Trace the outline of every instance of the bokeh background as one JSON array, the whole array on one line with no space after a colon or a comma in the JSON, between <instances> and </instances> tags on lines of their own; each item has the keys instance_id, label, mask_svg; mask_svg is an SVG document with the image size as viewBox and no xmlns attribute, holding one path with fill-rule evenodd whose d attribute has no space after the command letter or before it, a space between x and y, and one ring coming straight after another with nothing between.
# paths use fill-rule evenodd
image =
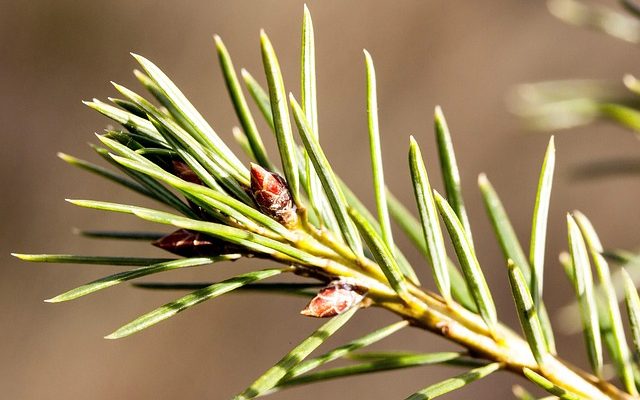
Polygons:
<instances>
[{"instance_id":1,"label":"bokeh background","mask_svg":"<svg viewBox=\"0 0 640 400\"><path fill-rule=\"evenodd\" d=\"M132 194L66 165L55 156L58 150L97 161L87 144L109 121L82 105L80 100L115 95L111 80L139 89L130 71L136 66L128 52L144 54L170 75L225 139L231 140L230 130L237 123L220 75L211 34L221 34L239 69L242 65L261 78L258 30L265 28L277 49L288 89L298 94L301 1L135 1L85 2L60 0L52 1L0 1L0 391L5 399L226 399L243 388L319 325L318 321L297 316L305 300L263 295L229 295L202 305L135 336L114 342L101 337L138 315L177 297L177 293L146 292L124 285L66 304L46 304L41 300L118 269L113 267L19 263L9 252L74 252L86 254L159 255L151 246L79 238L71 228L151 229L134 219L78 209L62 201L66 197L147 203ZM626 72L638 72L638 51L630 45L599 34L567 26L550 16L543 2L522 0L468 1L323 1L309 1L316 29L321 138L334 167L363 199L371 197L366 125L363 47L372 52L377 68L385 166L388 184L405 202L412 199L406 159L409 133L420 141L436 188L440 188L432 129L432 109L437 103L443 106L452 131L479 256L497 300L502 320L517 327L502 258L483 209L476 183L478 173L485 171L502 197L522 242L528 241L537 176L549 134L528 132L522 121L508 112L505 96L516 83L563 78L619 78ZM639 243L637 201L640 189L637 177L621 176L604 180L572 180L572 169L586 162L613 157L636 157L640 147L635 137L614 125L598 124L557 135L558 161L549 223L546 293L549 310L555 310L570 299L570 288L556 260L566 245L565 212L577 208L590 216L607 247L633 248ZM396 399L458 372L452 368L425 367L293 389L272 396L278 399ZM379 344L379 349L431 351L457 348L433 336L408 330ZM512 382L524 382L505 373L492 376L448 398L509 398ZM329 342L329 346L354 338L393 320L387 313L374 310L361 314ZM246 266L231 263L208 271L183 271L167 274L167 280L216 280ZM582 337L559 335L560 354L584 366ZM429 286L428 267L404 240L401 244Z\"/></svg>"}]
</instances>

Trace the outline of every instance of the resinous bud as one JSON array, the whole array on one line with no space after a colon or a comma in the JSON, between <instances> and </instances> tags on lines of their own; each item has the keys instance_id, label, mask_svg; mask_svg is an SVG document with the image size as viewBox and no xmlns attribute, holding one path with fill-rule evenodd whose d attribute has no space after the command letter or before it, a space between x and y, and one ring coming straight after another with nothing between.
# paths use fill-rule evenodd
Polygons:
<instances>
[{"instance_id":1,"label":"resinous bud","mask_svg":"<svg viewBox=\"0 0 640 400\"><path fill-rule=\"evenodd\" d=\"M284 178L277 174L269 171L256 164L251 163L251 192L255 200L261 211L287 227L295 226L297 222L296 206L294 205L292 197L287 184Z\"/></svg>"},{"instance_id":2,"label":"resinous bud","mask_svg":"<svg viewBox=\"0 0 640 400\"><path fill-rule=\"evenodd\" d=\"M235 245L206 235L205 234L184 229L179 229L151 243L153 245L174 254L185 257L211 257L226 254L241 253L246 251Z\"/></svg>"},{"instance_id":3,"label":"resinous bud","mask_svg":"<svg viewBox=\"0 0 640 400\"><path fill-rule=\"evenodd\" d=\"M181 160L177 160L173 159L172 162L172 170L173 174L184 180L188 182L197 184L202 185L203 183L197 174L190 168L188 164Z\"/></svg>"},{"instance_id":4,"label":"resinous bud","mask_svg":"<svg viewBox=\"0 0 640 400\"><path fill-rule=\"evenodd\" d=\"M363 286L350 279L342 278L344 279L335 280L331 282L319 292L301 312L301 314L317 318L326 318L335 316L343 313L362 302L368 290Z\"/></svg>"}]
</instances>

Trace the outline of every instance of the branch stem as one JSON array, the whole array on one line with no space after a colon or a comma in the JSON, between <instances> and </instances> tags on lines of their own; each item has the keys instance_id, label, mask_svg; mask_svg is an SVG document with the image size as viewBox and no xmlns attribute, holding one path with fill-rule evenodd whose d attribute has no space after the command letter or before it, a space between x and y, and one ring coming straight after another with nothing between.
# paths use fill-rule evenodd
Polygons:
<instances>
[{"instance_id":1,"label":"branch stem","mask_svg":"<svg viewBox=\"0 0 640 400\"><path fill-rule=\"evenodd\" d=\"M502 363L505 369L522 376L524 368L531 369L559 386L589 399L600 400L622 399L627 400L633 397L614 386L551 355L546 356L542 365L537 364L531 352L527 342L502 324L498 325L497 331L498 341L489 333L486 327L481 327L482 322L479 317L468 312L446 312L458 307L454 304L444 305L443 299L440 307L435 307L438 303L433 296L423 292L422 296L417 296L433 306L416 309L410 304L399 302L376 304L393 312L411 322L413 326L427 330L461 345L467 349L471 355L480 358Z\"/></svg>"}]
</instances>

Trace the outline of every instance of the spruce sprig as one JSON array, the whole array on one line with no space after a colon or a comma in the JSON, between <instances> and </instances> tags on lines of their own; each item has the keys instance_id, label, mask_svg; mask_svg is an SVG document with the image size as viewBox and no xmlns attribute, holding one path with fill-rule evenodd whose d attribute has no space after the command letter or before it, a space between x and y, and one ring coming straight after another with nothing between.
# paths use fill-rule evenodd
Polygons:
<instances>
[{"instance_id":1,"label":"spruce sprig","mask_svg":"<svg viewBox=\"0 0 640 400\"><path fill-rule=\"evenodd\" d=\"M626 392L602 379L602 349L586 246L591 250L601 279L608 279L608 271L602 263L594 231L581 215L576 224L570 216L570 239L573 258L568 272L579 298L586 298L585 333L595 375L570 366L555 355L553 336L543 300L543 267L546 224L555 152L551 141L535 200L530 259L525 256L495 191L482 174L480 184L489 214L506 257L504 272L509 276L523 337L499 322L491 289L484 278L464 204L451 137L441 109L435 108L435 130L446 197L430 189L426 166L413 137L409 145L409 170L420 217L419 221L385 189L374 63L370 54L365 52L369 138L377 216L372 215L334 171L323 150L319 136L313 24L305 6L302 35L301 102L287 92L275 51L265 31L260 36L267 90L245 70L240 71L245 86L276 138L279 158L268 154L230 55L221 38L215 37L222 72L241 126L233 132L252 162L247 164L236 155L161 69L143 56L133 55L143 69L134 73L156 103L121 85L113 84L124 99L110 99L113 105L97 100L85 103L122 126L98 135L97 154L119 169L121 174L61 153L62 160L162 203L161 209L91 200L68 200L73 204L102 211L124 213L172 229L164 235L135 232L85 232L86 237L146 241L180 257L159 259L73 255L15 255L27 261L123 265L138 267L84 284L48 300L53 303L72 300L124 282L180 268L209 268L211 264L252 256L280 262L281 267L250 271L217 282L197 283L139 283L135 285L151 289L188 290L192 292L149 312L115 330L106 338L115 339L138 333L195 305L233 291L246 292L253 290L313 297L303 315L329 319L238 395L237 399L253 398L296 385L373 372L437 364L464 368L465 372L440 382L418 382L409 399L435 398L499 371L509 371L526 377L544 389L561 398L624 399L638 396L632 376L636 366L630 356L616 303L610 299L608 309L617 329L612 339L617 369L625 384ZM420 354L390 352L368 353L357 352L409 325L444 337L464 348L459 352ZM366 307L379 307L392 312L401 320L309 359L311 353ZM394 243L390 221L395 219L425 256L432 271L413 267ZM637 347L637 295L627 282L627 301ZM438 294L419 287L418 275L433 275ZM305 283L261 282L286 274L301 275ZM452 241L459 267L448 257L444 243L445 230ZM351 359L352 365L320 371L316 370L338 359Z\"/></svg>"}]
</instances>

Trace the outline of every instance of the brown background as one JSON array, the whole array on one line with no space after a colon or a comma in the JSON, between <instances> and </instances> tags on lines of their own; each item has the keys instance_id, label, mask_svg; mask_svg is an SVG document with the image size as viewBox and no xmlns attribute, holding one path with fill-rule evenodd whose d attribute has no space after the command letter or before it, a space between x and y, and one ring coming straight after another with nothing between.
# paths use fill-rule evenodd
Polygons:
<instances>
[{"instance_id":1,"label":"brown background","mask_svg":"<svg viewBox=\"0 0 640 400\"><path fill-rule=\"evenodd\" d=\"M258 29L266 28L278 52L289 90L297 93L301 1L83 2L59 1L0 1L0 266L0 392L5 399L223 399L237 393L318 325L317 321L296 316L304 300L275 297L230 295L203 305L133 337L116 342L101 337L136 316L174 298L178 294L142 292L125 285L66 304L48 305L41 300L115 270L111 267L25 264L10 257L9 252L76 252L86 254L158 255L153 249L111 241L100 242L74 237L70 228L147 228L136 220L75 208L63 202L64 197L102 199L147 204L137 197L64 164L54 156L57 150L96 160L86 143L109 122L82 105L79 100L114 95L110 79L138 89L130 70L136 66L128 51L143 54L163 67L223 136L230 140L230 130L236 123L214 56L211 34L221 34L239 67L244 66L261 78ZM440 187L431 128L433 106L442 104L453 132L479 256L496 296L502 319L516 327L503 263L482 207L476 185L477 174L486 171L502 197L522 240L527 240L538 171L549 135L527 133L521 121L506 111L505 95L515 83L555 78L620 78L624 72L637 72L638 52L632 46L601 35L566 26L549 15L543 3L522 0L480 1L327 1L309 2L316 28L321 137L335 168L365 199L371 196L365 115L363 47L373 53L378 73L382 133L388 183L407 202L411 197L406 159L409 133L418 136L436 187ZM565 212L578 207L590 216L607 246L633 248L637 243L639 181L634 176L577 183L570 178L572 167L591 160L639 154L636 138L617 127L601 124L557 136L558 160L550 224L546 290L548 306L552 311L568 300L570 288L555 258L566 245ZM456 372L452 369L428 367L294 389L272 397L280 399L396 399ZM513 376L498 374L448 398L508 398ZM407 331L380 344L379 348L429 350L456 349L431 335ZM364 312L330 342L337 345L393 320L385 312ZM235 264L216 267L221 272L185 271L169 274L167 280L215 280L245 266ZM560 354L584 365L582 338L560 335ZM407 252L430 286L427 268L415 252Z\"/></svg>"}]
</instances>

